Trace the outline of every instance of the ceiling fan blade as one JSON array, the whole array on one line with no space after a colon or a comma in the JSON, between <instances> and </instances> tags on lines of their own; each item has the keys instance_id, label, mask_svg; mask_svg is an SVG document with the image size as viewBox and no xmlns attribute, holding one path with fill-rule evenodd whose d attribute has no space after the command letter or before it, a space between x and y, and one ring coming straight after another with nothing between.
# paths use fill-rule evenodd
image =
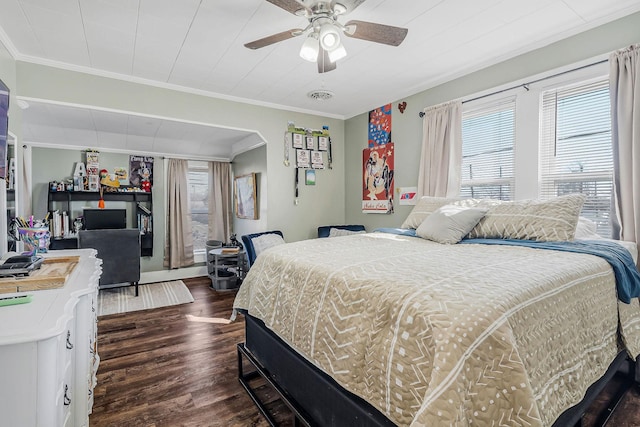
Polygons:
<instances>
[{"instance_id":1,"label":"ceiling fan blade","mask_svg":"<svg viewBox=\"0 0 640 427\"><path fill-rule=\"evenodd\" d=\"M347 36L364 40L395 46L399 46L403 41L408 33L408 29L404 28L363 21L353 20L346 23L344 27L348 28L344 32Z\"/></svg>"},{"instance_id":2,"label":"ceiling fan blade","mask_svg":"<svg viewBox=\"0 0 640 427\"><path fill-rule=\"evenodd\" d=\"M303 5L295 0L267 0L268 2L285 10L293 14L300 10L304 10L305 8Z\"/></svg>"},{"instance_id":3,"label":"ceiling fan blade","mask_svg":"<svg viewBox=\"0 0 640 427\"><path fill-rule=\"evenodd\" d=\"M301 29L292 29L286 31L268 36L264 38L253 41L245 44L244 46L248 48L253 50L257 49L279 42L295 37L301 34L304 31Z\"/></svg>"},{"instance_id":4,"label":"ceiling fan blade","mask_svg":"<svg viewBox=\"0 0 640 427\"><path fill-rule=\"evenodd\" d=\"M330 61L329 56L327 51L320 46L317 60L318 70L319 73L323 73L331 71L336 69L336 63Z\"/></svg>"}]
</instances>

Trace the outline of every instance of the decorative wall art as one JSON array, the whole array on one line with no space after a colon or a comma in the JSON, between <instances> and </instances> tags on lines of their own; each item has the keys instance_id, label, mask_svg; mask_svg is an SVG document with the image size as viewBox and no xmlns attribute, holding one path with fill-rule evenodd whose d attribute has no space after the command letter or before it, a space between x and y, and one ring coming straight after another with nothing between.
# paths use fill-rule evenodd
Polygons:
<instances>
[{"instance_id":1,"label":"decorative wall art","mask_svg":"<svg viewBox=\"0 0 640 427\"><path fill-rule=\"evenodd\" d=\"M394 209L393 203L394 195L394 143L389 143L371 148L367 148L363 150L363 184L362 213L379 213L388 214L393 213Z\"/></svg>"},{"instance_id":2,"label":"decorative wall art","mask_svg":"<svg viewBox=\"0 0 640 427\"><path fill-rule=\"evenodd\" d=\"M239 218L248 219L258 219L256 185L256 173L251 173L234 178L234 200L236 216Z\"/></svg>"},{"instance_id":3,"label":"decorative wall art","mask_svg":"<svg viewBox=\"0 0 640 427\"><path fill-rule=\"evenodd\" d=\"M147 187L151 187L153 183L153 168L154 158L150 156L141 156L131 155L129 162L129 181L131 186L140 188Z\"/></svg>"},{"instance_id":4,"label":"decorative wall art","mask_svg":"<svg viewBox=\"0 0 640 427\"><path fill-rule=\"evenodd\" d=\"M417 205L417 187L401 187L398 189L400 194L399 199L399 205Z\"/></svg>"},{"instance_id":5,"label":"decorative wall art","mask_svg":"<svg viewBox=\"0 0 640 427\"><path fill-rule=\"evenodd\" d=\"M304 178L306 185L315 185L316 179L316 174L315 170L332 169L332 159L331 140L328 126L323 126L321 130L316 130L300 127L296 127L293 122L288 122L287 130L284 134L284 158L283 163L285 167L289 167L294 161L294 178L295 182L294 189L294 203L296 206L299 202L299 175L300 169L304 169ZM295 159L290 158L295 154Z\"/></svg>"},{"instance_id":6,"label":"decorative wall art","mask_svg":"<svg viewBox=\"0 0 640 427\"><path fill-rule=\"evenodd\" d=\"M391 120L392 104L387 104L369 112L368 141L368 147L370 148L386 144L391 142Z\"/></svg>"},{"instance_id":7,"label":"decorative wall art","mask_svg":"<svg viewBox=\"0 0 640 427\"><path fill-rule=\"evenodd\" d=\"M310 135L307 135L305 138L305 148L309 150L313 150L315 146L314 141L314 137Z\"/></svg>"},{"instance_id":8,"label":"decorative wall art","mask_svg":"<svg viewBox=\"0 0 640 427\"><path fill-rule=\"evenodd\" d=\"M329 138L326 136L319 136L318 139L318 150L321 151L327 151L329 143L328 144Z\"/></svg>"},{"instance_id":9,"label":"decorative wall art","mask_svg":"<svg viewBox=\"0 0 640 427\"><path fill-rule=\"evenodd\" d=\"M298 149L297 151L296 149L296 166L299 168L309 168L310 166L310 154L309 150L302 149Z\"/></svg>"},{"instance_id":10,"label":"decorative wall art","mask_svg":"<svg viewBox=\"0 0 640 427\"><path fill-rule=\"evenodd\" d=\"M311 151L311 164L313 169L324 169L324 167L323 152L319 151Z\"/></svg>"},{"instance_id":11,"label":"decorative wall art","mask_svg":"<svg viewBox=\"0 0 640 427\"><path fill-rule=\"evenodd\" d=\"M292 144L293 148L300 149L304 148L303 139L304 135L300 133L292 133Z\"/></svg>"},{"instance_id":12,"label":"decorative wall art","mask_svg":"<svg viewBox=\"0 0 640 427\"><path fill-rule=\"evenodd\" d=\"M315 185L316 181L316 174L315 170L311 169L309 169L305 171L305 181L306 185Z\"/></svg>"}]
</instances>

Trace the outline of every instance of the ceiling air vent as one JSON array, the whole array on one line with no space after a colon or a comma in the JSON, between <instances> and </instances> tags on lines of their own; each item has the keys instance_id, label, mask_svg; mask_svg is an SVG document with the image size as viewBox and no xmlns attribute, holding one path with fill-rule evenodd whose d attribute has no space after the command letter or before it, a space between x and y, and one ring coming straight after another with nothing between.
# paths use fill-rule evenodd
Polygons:
<instances>
[{"instance_id":1,"label":"ceiling air vent","mask_svg":"<svg viewBox=\"0 0 640 427\"><path fill-rule=\"evenodd\" d=\"M334 94L332 92L325 90L315 90L308 93L307 96L312 99L322 101L328 100L332 98Z\"/></svg>"}]
</instances>

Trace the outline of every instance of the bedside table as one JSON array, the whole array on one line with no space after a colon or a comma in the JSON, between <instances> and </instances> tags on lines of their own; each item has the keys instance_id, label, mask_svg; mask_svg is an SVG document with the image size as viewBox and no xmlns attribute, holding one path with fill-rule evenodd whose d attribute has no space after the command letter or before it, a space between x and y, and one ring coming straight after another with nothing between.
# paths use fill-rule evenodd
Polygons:
<instances>
[{"instance_id":1,"label":"bedside table","mask_svg":"<svg viewBox=\"0 0 640 427\"><path fill-rule=\"evenodd\" d=\"M212 282L211 288L217 290L233 290L239 287L244 277L246 261L245 260L245 251L241 249L235 253L223 253L225 248L216 248L209 251L207 255L207 267L208 275Z\"/></svg>"}]
</instances>

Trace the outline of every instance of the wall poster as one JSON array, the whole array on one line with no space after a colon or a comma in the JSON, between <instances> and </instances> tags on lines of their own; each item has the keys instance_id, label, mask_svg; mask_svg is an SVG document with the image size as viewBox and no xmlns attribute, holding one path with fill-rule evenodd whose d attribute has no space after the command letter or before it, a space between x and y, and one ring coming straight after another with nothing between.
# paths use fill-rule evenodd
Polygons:
<instances>
[{"instance_id":1,"label":"wall poster","mask_svg":"<svg viewBox=\"0 0 640 427\"><path fill-rule=\"evenodd\" d=\"M391 142L391 120L392 104L388 104L369 112L368 143L368 147L371 148L379 145L383 145Z\"/></svg>"},{"instance_id":2,"label":"wall poster","mask_svg":"<svg viewBox=\"0 0 640 427\"><path fill-rule=\"evenodd\" d=\"M379 213L388 214L393 213L394 209L393 205L394 189L394 143L389 143L370 148L363 149L363 184L362 213Z\"/></svg>"},{"instance_id":3,"label":"wall poster","mask_svg":"<svg viewBox=\"0 0 640 427\"><path fill-rule=\"evenodd\" d=\"M140 156L130 155L129 181L131 186L136 187L143 187L143 182L148 182L147 186L153 185L153 169L154 157L148 156Z\"/></svg>"}]
</instances>

